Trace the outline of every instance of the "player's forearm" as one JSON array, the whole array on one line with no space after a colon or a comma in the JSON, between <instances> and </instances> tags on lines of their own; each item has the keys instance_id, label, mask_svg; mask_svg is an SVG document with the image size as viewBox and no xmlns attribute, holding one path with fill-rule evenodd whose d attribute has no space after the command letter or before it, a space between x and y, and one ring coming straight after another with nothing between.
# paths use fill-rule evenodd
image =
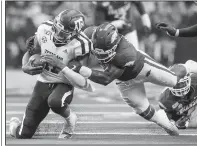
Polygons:
<instances>
[{"instance_id":1,"label":"player's forearm","mask_svg":"<svg viewBox=\"0 0 197 146\"><path fill-rule=\"evenodd\" d=\"M30 56L29 52L27 51L24 55L22 59L22 65L23 67L26 63L27 65L28 59L29 61Z\"/></svg>"},{"instance_id":2,"label":"player's forearm","mask_svg":"<svg viewBox=\"0 0 197 146\"><path fill-rule=\"evenodd\" d=\"M81 75L87 78L96 83L104 85L108 85L110 83L114 80L113 76L111 76L111 74L107 72L104 72L88 68L89 67L82 66L79 72Z\"/></svg>"},{"instance_id":3,"label":"player's forearm","mask_svg":"<svg viewBox=\"0 0 197 146\"><path fill-rule=\"evenodd\" d=\"M197 35L197 24L186 28L179 29L176 31L179 31L178 37L196 37Z\"/></svg>"},{"instance_id":4,"label":"player's forearm","mask_svg":"<svg viewBox=\"0 0 197 146\"><path fill-rule=\"evenodd\" d=\"M87 79L78 73L75 72L67 67L65 67L62 71L62 72L67 79L75 86L86 90L91 92L95 90L94 89L92 85L91 86L90 82L87 81Z\"/></svg>"}]
</instances>

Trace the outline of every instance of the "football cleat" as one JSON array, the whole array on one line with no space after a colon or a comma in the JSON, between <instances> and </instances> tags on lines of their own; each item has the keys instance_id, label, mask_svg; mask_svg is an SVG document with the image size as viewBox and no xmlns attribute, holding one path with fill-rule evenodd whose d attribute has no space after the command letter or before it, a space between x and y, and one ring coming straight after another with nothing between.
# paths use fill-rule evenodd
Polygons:
<instances>
[{"instance_id":1,"label":"football cleat","mask_svg":"<svg viewBox=\"0 0 197 146\"><path fill-rule=\"evenodd\" d=\"M75 127L76 127L77 119L78 119L76 115L77 114L72 113L71 114L66 120L64 124L63 129L62 129L58 138L61 139L67 139L71 138L74 133Z\"/></svg>"},{"instance_id":2,"label":"football cleat","mask_svg":"<svg viewBox=\"0 0 197 146\"><path fill-rule=\"evenodd\" d=\"M169 121L170 122L165 125L157 123L157 124L163 128L169 135L174 136L178 136L179 134L178 127L177 129L176 125ZM162 110L157 111L159 112L159 114L166 116L165 112L166 111Z\"/></svg>"},{"instance_id":3,"label":"football cleat","mask_svg":"<svg viewBox=\"0 0 197 146\"><path fill-rule=\"evenodd\" d=\"M19 126L21 125L21 120L20 122L19 118L15 117L13 117L10 119L9 128L9 132L12 137L16 137L16 132L18 131L16 131Z\"/></svg>"}]
</instances>

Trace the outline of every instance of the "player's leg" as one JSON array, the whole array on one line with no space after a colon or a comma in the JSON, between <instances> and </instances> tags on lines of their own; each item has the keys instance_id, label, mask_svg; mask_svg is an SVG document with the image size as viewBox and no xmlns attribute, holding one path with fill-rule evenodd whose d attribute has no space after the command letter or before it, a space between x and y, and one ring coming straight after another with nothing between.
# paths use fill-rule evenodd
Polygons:
<instances>
[{"instance_id":1,"label":"player's leg","mask_svg":"<svg viewBox=\"0 0 197 146\"><path fill-rule=\"evenodd\" d=\"M16 137L17 138L23 138L23 139L27 138L31 138L34 134L37 128L41 121L45 118L49 111L49 107L47 102L47 98L50 93L48 89L48 84L41 83L38 80L34 88L31 99L29 101L24 114L22 122L17 121L17 119L16 118L12 118L10 122L10 129L11 135ZM16 123L17 122L19 123Z\"/></svg>"},{"instance_id":2,"label":"player's leg","mask_svg":"<svg viewBox=\"0 0 197 146\"><path fill-rule=\"evenodd\" d=\"M121 95L126 103L135 109L136 113L138 114L145 119L150 121L154 122L163 128L171 135L178 135L178 130L175 125L172 124L169 120L166 114L163 110L160 110L156 111L154 107L151 105L150 104L146 96L144 84L142 83L132 83L132 80L130 83L126 84L123 82L118 84L121 94Z\"/></svg>"},{"instance_id":3,"label":"player's leg","mask_svg":"<svg viewBox=\"0 0 197 146\"><path fill-rule=\"evenodd\" d=\"M133 44L134 47L138 50L139 50L139 42L137 34L137 32L138 31L134 30L130 32L125 35L125 37L129 42Z\"/></svg>"},{"instance_id":4,"label":"player's leg","mask_svg":"<svg viewBox=\"0 0 197 146\"><path fill-rule=\"evenodd\" d=\"M137 77L138 78L143 78L148 82L149 82L163 86L165 86L172 87L176 85L180 78L183 78L187 73L187 71L184 65L179 65L181 69L180 70L172 71L159 63L158 63L154 60L151 57L147 56L144 61L144 66L142 70Z\"/></svg>"},{"instance_id":5,"label":"player's leg","mask_svg":"<svg viewBox=\"0 0 197 146\"><path fill-rule=\"evenodd\" d=\"M65 120L66 121L62 130L60 134L59 138L70 138L72 135L74 131L77 119L77 118L76 114L72 112L69 106L73 98L73 86L68 85L64 84L57 84L53 91L50 95L48 99L48 103L51 109L56 113L63 117Z\"/></svg>"}]
</instances>

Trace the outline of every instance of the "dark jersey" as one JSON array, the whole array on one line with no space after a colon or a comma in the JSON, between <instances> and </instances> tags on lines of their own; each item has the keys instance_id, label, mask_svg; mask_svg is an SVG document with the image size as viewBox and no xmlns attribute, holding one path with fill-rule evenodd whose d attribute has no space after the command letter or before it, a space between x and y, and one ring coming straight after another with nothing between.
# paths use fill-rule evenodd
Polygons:
<instances>
[{"instance_id":1,"label":"dark jersey","mask_svg":"<svg viewBox=\"0 0 197 146\"><path fill-rule=\"evenodd\" d=\"M108 67L107 66L113 65L121 69L124 69L124 71L120 77L118 79L122 81L126 81L134 78L139 74L142 69L144 65L144 63L145 55L140 52L141 51L136 50L134 46L129 42L126 40L124 36L122 36L121 40L120 40L116 49L116 54L114 58L107 64L102 64L100 61L100 64L104 69ZM84 32L91 40L92 36L93 30L94 32L96 28L97 27L93 26L85 29Z\"/></svg>"},{"instance_id":2,"label":"dark jersey","mask_svg":"<svg viewBox=\"0 0 197 146\"><path fill-rule=\"evenodd\" d=\"M131 6L131 3L130 2L118 1L113 1L109 2L97 2L97 6L96 10L99 11L103 11L103 12L105 16L105 20L107 21L120 20L118 19L124 20L126 21L128 16L128 12Z\"/></svg>"},{"instance_id":3,"label":"dark jersey","mask_svg":"<svg viewBox=\"0 0 197 146\"><path fill-rule=\"evenodd\" d=\"M135 47L124 38L126 37L123 36L120 41L117 47L116 51L116 55L112 60L110 63L114 65L119 68L124 68L124 72L123 73L118 79L124 81L126 81L135 78L139 73L142 69L144 65L144 60L145 56L142 53L135 49Z\"/></svg>"},{"instance_id":4,"label":"dark jersey","mask_svg":"<svg viewBox=\"0 0 197 146\"><path fill-rule=\"evenodd\" d=\"M123 25L123 28L120 28L118 29L119 33L123 34L124 35L128 33L129 32L133 31L135 28L135 23L133 17L133 12L130 11L133 11L133 6L136 6L137 9L141 15L145 13L145 11L143 5L142 6L141 2L133 1L111 1L109 2L97 2L96 9L96 17L95 21L96 25L98 25L103 24L101 23L108 21L106 22L111 22L115 20L122 20L126 22L126 25Z\"/></svg>"},{"instance_id":5,"label":"dark jersey","mask_svg":"<svg viewBox=\"0 0 197 146\"><path fill-rule=\"evenodd\" d=\"M182 117L183 116L187 115L189 109L195 104L197 104L197 74L193 74L191 77L192 81L191 87L189 93L183 97L178 97L173 95L169 89L170 88L166 88L162 94L160 96L160 107L165 109L166 113L167 113L169 118L174 120L176 121Z\"/></svg>"}]
</instances>

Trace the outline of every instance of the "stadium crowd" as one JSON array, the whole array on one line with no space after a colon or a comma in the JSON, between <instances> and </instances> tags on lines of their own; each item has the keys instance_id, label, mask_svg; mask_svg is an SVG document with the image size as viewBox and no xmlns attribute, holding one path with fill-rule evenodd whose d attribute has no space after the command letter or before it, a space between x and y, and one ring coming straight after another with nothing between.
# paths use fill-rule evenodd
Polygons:
<instances>
[{"instance_id":1,"label":"stadium crowd","mask_svg":"<svg viewBox=\"0 0 197 146\"><path fill-rule=\"evenodd\" d=\"M95 11L95 7L94 3L90 2L50 2L16 2L6 2L6 63L7 67L12 67L17 68L21 67L21 61L22 57L25 52L25 42L27 38L33 35L37 28L42 22L46 20L51 19L61 11L67 8L71 8L79 10L85 14L86 20L86 25L88 26L96 24L97 18ZM181 45L181 41L175 38L167 36L167 35L160 31L159 31L153 26L150 34L146 35L141 28L140 20L138 16L139 14L135 12L135 9L133 9L133 18L135 21L137 27L140 44L140 49L145 51L152 57L163 64L169 66L176 62L181 61L177 58L176 51L178 47L181 51L181 47L190 45L190 47L197 45L195 41L191 40L183 43L186 45ZM183 27L197 23L197 7L194 2L143 2L152 22L152 25L154 25L159 22L165 22L173 25L177 27Z\"/></svg>"}]
</instances>

